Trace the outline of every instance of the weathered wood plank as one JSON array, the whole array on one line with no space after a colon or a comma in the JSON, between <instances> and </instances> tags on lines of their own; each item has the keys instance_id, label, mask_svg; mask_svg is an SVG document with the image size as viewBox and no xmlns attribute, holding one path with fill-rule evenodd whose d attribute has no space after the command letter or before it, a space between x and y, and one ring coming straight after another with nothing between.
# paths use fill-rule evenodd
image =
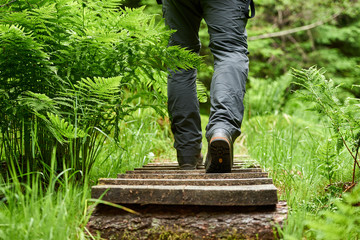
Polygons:
<instances>
[{"instance_id":1,"label":"weathered wood plank","mask_svg":"<svg viewBox=\"0 0 360 240\"><path fill-rule=\"evenodd\" d=\"M174 166L178 166L178 163L176 162L163 162L161 163L149 163L143 166L144 167L155 167L153 166L161 167ZM235 161L233 162L234 166L241 165L246 165L259 164L255 161ZM200 166L204 166L202 163Z\"/></svg>"},{"instance_id":2,"label":"weathered wood plank","mask_svg":"<svg viewBox=\"0 0 360 240\"><path fill-rule=\"evenodd\" d=\"M154 164L150 163L143 166L142 168L151 168L156 167L161 169L172 168L177 168L179 167L178 163L171 162L169 163L165 163L161 164L155 163ZM256 162L237 162L239 163L234 163L232 167L233 169L240 168L258 168L261 166ZM205 168L204 164L200 164L199 166L198 164L198 169L205 169Z\"/></svg>"},{"instance_id":3,"label":"weathered wood plank","mask_svg":"<svg viewBox=\"0 0 360 240\"><path fill-rule=\"evenodd\" d=\"M277 225L281 227L287 215L287 207L285 202L280 202L274 207L269 207L265 206L257 207L231 207L179 206L171 206L151 205L139 206L124 205L142 214L139 216L126 212L122 210L102 205L98 206L91 217L87 227L95 236L99 231L102 238L109 239L145 239L155 240L160 239L160 234L166 234L173 239L211 240L218 239L259 239L266 240L276 238L276 229Z\"/></svg>"},{"instance_id":4,"label":"weathered wood plank","mask_svg":"<svg viewBox=\"0 0 360 240\"><path fill-rule=\"evenodd\" d=\"M156 174L145 173L143 174L118 174L117 178L125 178L148 179L232 179L255 178L266 178L268 177L268 173L264 172L256 172L234 173L193 173L184 171L183 175L182 173L174 174L162 174L161 172Z\"/></svg>"},{"instance_id":5,"label":"weathered wood plank","mask_svg":"<svg viewBox=\"0 0 360 240\"><path fill-rule=\"evenodd\" d=\"M142 167L142 169L147 170L147 169L151 169L155 168L159 170L174 170L179 169L179 167L178 165L174 165L150 166L145 165L145 166ZM258 165L252 164L254 165L233 165L232 170L242 169L247 168L260 168L260 166ZM201 166L197 166L198 171L199 170L203 170L204 172L205 166L203 165L199 165Z\"/></svg>"},{"instance_id":6,"label":"weathered wood plank","mask_svg":"<svg viewBox=\"0 0 360 240\"><path fill-rule=\"evenodd\" d=\"M221 186L187 186L183 185L167 186L159 185L155 186L149 185L100 185L92 187L92 198L98 198L106 191L107 191L102 200L108 201L121 204L152 204L173 205L226 206L250 206L273 205L277 204L277 190L273 184L264 184L262 185Z\"/></svg>"},{"instance_id":7,"label":"weathered wood plank","mask_svg":"<svg viewBox=\"0 0 360 240\"><path fill-rule=\"evenodd\" d=\"M159 168L155 167L150 167L146 168L136 168L132 171L128 171L125 173L129 174L148 173L159 173ZM260 168L243 168L239 169L234 169L233 168L232 173L253 172L262 172L262 169ZM184 174L185 172L186 171L182 170L178 170L180 169L177 167L171 167L167 168L163 168L161 169L161 173L180 173ZM204 170L196 169L198 170L191 170L191 172L192 173L204 173ZM189 172L190 172L188 169L186 172Z\"/></svg>"},{"instance_id":8,"label":"weathered wood plank","mask_svg":"<svg viewBox=\"0 0 360 240\"><path fill-rule=\"evenodd\" d=\"M205 186L223 186L246 185L255 185L268 184L272 184L273 182L271 178L262 178L240 179L131 179L107 178L99 179L99 185L171 185L182 185Z\"/></svg>"}]
</instances>

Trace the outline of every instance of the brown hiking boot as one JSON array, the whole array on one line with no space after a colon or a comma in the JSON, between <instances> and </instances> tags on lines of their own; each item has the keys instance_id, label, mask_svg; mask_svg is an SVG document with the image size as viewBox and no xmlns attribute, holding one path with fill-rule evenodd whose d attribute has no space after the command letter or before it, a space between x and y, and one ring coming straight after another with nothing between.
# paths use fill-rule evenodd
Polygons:
<instances>
[{"instance_id":1,"label":"brown hiking boot","mask_svg":"<svg viewBox=\"0 0 360 240\"><path fill-rule=\"evenodd\" d=\"M193 156L178 156L178 161L180 169L181 170L195 170L198 166L202 164L203 160L203 155L200 153L199 155Z\"/></svg>"},{"instance_id":2,"label":"brown hiking boot","mask_svg":"<svg viewBox=\"0 0 360 240\"><path fill-rule=\"evenodd\" d=\"M226 130L222 129L215 129L209 141L208 146L208 152L206 158L205 165L206 173L227 173L231 172L231 170L233 163L233 144L231 138L229 134Z\"/></svg>"}]
</instances>

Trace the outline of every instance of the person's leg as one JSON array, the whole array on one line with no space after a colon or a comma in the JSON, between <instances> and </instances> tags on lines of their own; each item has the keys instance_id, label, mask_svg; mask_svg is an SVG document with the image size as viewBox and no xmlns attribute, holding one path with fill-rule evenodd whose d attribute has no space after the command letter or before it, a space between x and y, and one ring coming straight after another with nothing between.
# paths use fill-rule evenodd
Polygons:
<instances>
[{"instance_id":1,"label":"person's leg","mask_svg":"<svg viewBox=\"0 0 360 240\"><path fill-rule=\"evenodd\" d=\"M214 56L214 73L211 84L210 93L211 106L209 120L206 130L206 135L210 146L209 150L216 159L217 165L212 166L209 172L215 171L227 171L231 170L232 160L232 143L241 133L240 129L243 117L244 109L243 101L245 93L245 86L248 73L248 58L246 26L247 20L245 13L246 2L242 0L201 0L204 13L204 17L209 29L210 39L210 48ZM227 142L222 140L227 138ZM216 135L212 142L214 135Z\"/></svg>"},{"instance_id":2,"label":"person's leg","mask_svg":"<svg viewBox=\"0 0 360 240\"><path fill-rule=\"evenodd\" d=\"M196 88L196 79L197 69L185 70L182 69L175 72L171 70L168 79L168 109L171 122L171 127L175 140L174 146L177 151L178 160L180 165L184 163L191 163L199 156L201 149L201 143L202 137L200 116ZM166 24L172 29L177 30L172 36L169 42L169 46L177 45L184 47L194 52L198 53L200 49L200 43L198 35L199 28L202 17L202 12L199 1L181 0L163 0L163 11Z\"/></svg>"}]
</instances>

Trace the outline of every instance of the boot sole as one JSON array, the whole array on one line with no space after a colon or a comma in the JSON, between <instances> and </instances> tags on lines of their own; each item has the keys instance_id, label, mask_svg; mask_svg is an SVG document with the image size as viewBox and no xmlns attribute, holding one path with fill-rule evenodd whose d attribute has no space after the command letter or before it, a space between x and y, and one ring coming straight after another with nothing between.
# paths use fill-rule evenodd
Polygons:
<instances>
[{"instance_id":1,"label":"boot sole","mask_svg":"<svg viewBox=\"0 0 360 240\"><path fill-rule=\"evenodd\" d=\"M232 164L232 151L231 146L227 139L222 137L216 137L210 140L210 148L211 160L210 164L206 170L207 173L229 173L231 172Z\"/></svg>"}]
</instances>

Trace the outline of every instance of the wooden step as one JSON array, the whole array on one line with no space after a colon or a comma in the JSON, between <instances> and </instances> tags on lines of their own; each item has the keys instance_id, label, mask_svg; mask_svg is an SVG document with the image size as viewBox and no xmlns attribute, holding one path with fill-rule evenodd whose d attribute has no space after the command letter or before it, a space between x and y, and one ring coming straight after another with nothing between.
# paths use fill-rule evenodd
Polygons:
<instances>
[{"instance_id":1,"label":"wooden step","mask_svg":"<svg viewBox=\"0 0 360 240\"><path fill-rule=\"evenodd\" d=\"M277 204L277 189L271 184L263 184L261 185L248 185L226 186L200 186L178 185L169 186L159 185L100 185L92 187L92 198L100 198L104 192L106 192L102 199L103 200L116 203L127 204L153 204L172 205L227 206L250 206L273 205Z\"/></svg>"},{"instance_id":2,"label":"wooden step","mask_svg":"<svg viewBox=\"0 0 360 240\"><path fill-rule=\"evenodd\" d=\"M132 171L128 171L125 173L130 174L149 173L159 173L159 168L155 167L151 167L146 168L136 168ZM170 168L162 169L161 168L161 172L162 174L175 173L173 174L181 173L183 174L188 172L188 169L187 171L181 170L180 171L178 167L172 167L174 168L168 167ZM252 172L260 172L263 170L260 168L240 168L238 169L232 169L232 173ZM204 173L204 170L200 169L195 169L197 170L191 170L191 173Z\"/></svg>"},{"instance_id":3,"label":"wooden step","mask_svg":"<svg viewBox=\"0 0 360 240\"><path fill-rule=\"evenodd\" d=\"M100 178L98 184L101 185L166 185L170 186L175 185L203 186L225 186L248 185L255 185L268 184L272 184L273 182L271 178L266 178L232 179L134 179L126 178L122 179L116 178Z\"/></svg>"},{"instance_id":4,"label":"wooden step","mask_svg":"<svg viewBox=\"0 0 360 240\"><path fill-rule=\"evenodd\" d=\"M176 162L164 162L162 163L149 163L143 166L143 168L152 167L161 167L159 168L166 167L178 167L178 163ZM238 161L233 163L233 168L251 165L258 165L257 162L253 161L245 161L247 162L242 161ZM203 163L198 166L204 167L204 165Z\"/></svg>"},{"instance_id":5,"label":"wooden step","mask_svg":"<svg viewBox=\"0 0 360 240\"><path fill-rule=\"evenodd\" d=\"M177 167L178 165L178 163L176 162L167 162L169 163L157 164L152 164L150 163L143 166L144 168L149 167ZM234 162L233 165L233 167L239 167L244 166L258 164L255 162ZM202 164L198 165L200 166L204 166L203 162Z\"/></svg>"},{"instance_id":6,"label":"wooden step","mask_svg":"<svg viewBox=\"0 0 360 240\"><path fill-rule=\"evenodd\" d=\"M126 178L147 179L232 179L255 178L264 178L268 177L268 173L264 172L256 172L234 173L186 173L186 171L183 172L185 173L177 173L172 174L168 173L164 174L160 173L153 174L149 173L129 174L118 174L118 178Z\"/></svg>"},{"instance_id":7,"label":"wooden step","mask_svg":"<svg viewBox=\"0 0 360 240\"><path fill-rule=\"evenodd\" d=\"M142 167L141 169L147 170L148 169L153 169L155 168L159 170L175 170L179 169L179 168L178 164L174 164L172 165L162 165L157 166L147 165ZM242 169L247 168L259 168L260 166L255 164L247 165L243 164L245 165L233 165L232 170ZM205 170L205 166L204 165L200 165L196 167L198 168L197 169L204 171Z\"/></svg>"},{"instance_id":8,"label":"wooden step","mask_svg":"<svg viewBox=\"0 0 360 240\"><path fill-rule=\"evenodd\" d=\"M173 165L177 165L179 164L175 161L166 161L162 162L157 162L153 163L151 162L143 166L143 167L150 166L156 166ZM257 164L257 161L255 160L250 159L244 160L234 159L233 164L236 165L253 164ZM205 162L205 159L202 161Z\"/></svg>"},{"instance_id":9,"label":"wooden step","mask_svg":"<svg viewBox=\"0 0 360 240\"><path fill-rule=\"evenodd\" d=\"M104 205L98 205L92 215L88 223L87 228L95 237L100 232L103 239L144 239L148 240L169 239L209 240L222 239L276 239L276 227L281 226L287 215L287 209L286 202L280 202L275 206L229 207L182 205L184 206L170 205L123 205L141 214L142 215L136 215L120 209Z\"/></svg>"}]
</instances>

